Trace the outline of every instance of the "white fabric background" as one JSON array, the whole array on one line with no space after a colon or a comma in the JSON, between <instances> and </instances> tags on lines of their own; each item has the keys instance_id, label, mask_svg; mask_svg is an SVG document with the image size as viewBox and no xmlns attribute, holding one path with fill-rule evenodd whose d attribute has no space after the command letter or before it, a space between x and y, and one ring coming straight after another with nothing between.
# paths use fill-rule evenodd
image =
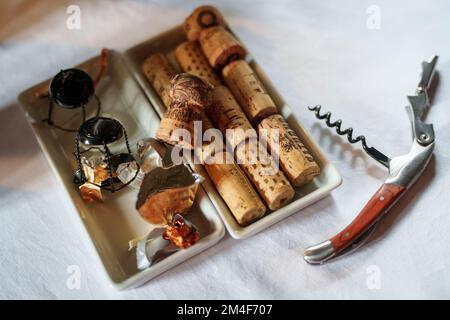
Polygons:
<instances>
[{"instance_id":1,"label":"white fabric background","mask_svg":"<svg viewBox=\"0 0 450 320\"><path fill-rule=\"evenodd\" d=\"M304 124L342 174L344 183L328 197L250 239L238 242L227 236L219 244L135 290L119 292L110 287L98 259L76 214L70 207L16 102L17 93L54 74L59 68L72 66L98 53L101 47L123 50L180 23L199 3L195 1L23 1L1 1L0 11L0 298L146 298L270 298L450 298L450 219L449 176L450 161L449 82L450 76L449 1L222 1L216 3L234 30L250 49ZM331 236L351 220L383 181L387 172L355 146L336 136L304 108L308 105L318 103L368 138L369 143L391 156L407 152L411 141L408 119L404 108L407 94L412 94L418 79L419 63L434 53L439 53L440 86L428 119L433 122L437 138L435 156L418 183L381 223L370 243L351 256L320 267L309 266L302 261L303 248ZM82 30L71 31L66 28L66 7L74 2L82 9ZM367 7L377 5L381 11L381 31L366 28ZM82 277L80 290L70 290L66 285L69 265L79 265ZM372 268L380 271L380 289L372 290L366 285Z\"/></svg>"}]
</instances>

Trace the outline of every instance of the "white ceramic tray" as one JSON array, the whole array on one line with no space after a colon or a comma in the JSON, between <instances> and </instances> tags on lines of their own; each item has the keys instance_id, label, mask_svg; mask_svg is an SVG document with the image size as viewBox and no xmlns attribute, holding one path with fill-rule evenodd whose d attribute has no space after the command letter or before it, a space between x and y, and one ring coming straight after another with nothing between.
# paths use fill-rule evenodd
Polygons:
<instances>
[{"instance_id":1,"label":"white ceramic tray","mask_svg":"<svg viewBox=\"0 0 450 320\"><path fill-rule=\"evenodd\" d=\"M317 145L295 117L291 109L280 96L261 68L249 53L247 60L250 64L275 102L280 112L314 157L321 168L321 174L315 178L313 182L296 189L296 194L293 201L284 207L268 214L257 221L245 227L239 225L234 218L226 205L209 179L206 173L201 165L195 166L195 170L204 176L206 180L203 184L208 195L223 220L230 235L237 239L242 239L253 235L308 206L324 197L341 184L342 180L337 170L324 155ZM159 52L164 53L174 65L178 67L174 55L175 48L182 42L187 40L180 25L158 36L127 50L124 55L130 70L141 86L160 117L165 113L165 106L146 79L141 67L145 59L152 54Z\"/></svg>"},{"instance_id":2,"label":"white ceramic tray","mask_svg":"<svg viewBox=\"0 0 450 320\"><path fill-rule=\"evenodd\" d=\"M34 119L42 119L46 116L48 100L36 97L35 93L48 87L49 81L45 81L21 93L18 99L31 124L34 132L54 172L64 187L69 198L86 229L112 283L118 289L138 286L161 273L195 255L218 242L225 235L225 229L214 207L202 188L200 188L193 208L187 216L198 228L202 237L200 241L190 248L176 252L142 271L136 269L136 258L133 252L128 252L128 241L147 234L153 227L142 219L134 207L138 191L129 187L113 194L104 192L105 203L86 203L82 201L78 189L73 183L73 173L76 167L76 162L73 154L75 147L75 134L53 129ZM121 55L113 51L109 51L106 72L96 91L102 103L102 115L110 115L121 122L125 126L133 152L137 141L143 138L154 136L160 120L138 84L128 70ZM69 112L72 116L66 118L67 110L61 111L55 107L55 120L59 125L62 121L68 127L77 127L81 121L80 112ZM95 78L100 64L100 58L96 57L78 66ZM88 118L94 114L95 106L88 105Z\"/></svg>"}]
</instances>

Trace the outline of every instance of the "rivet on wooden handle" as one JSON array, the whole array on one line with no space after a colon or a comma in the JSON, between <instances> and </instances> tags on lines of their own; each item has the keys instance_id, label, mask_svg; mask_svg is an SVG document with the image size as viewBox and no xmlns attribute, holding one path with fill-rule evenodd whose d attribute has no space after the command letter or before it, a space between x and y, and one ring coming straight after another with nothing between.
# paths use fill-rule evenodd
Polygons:
<instances>
[{"instance_id":1,"label":"rivet on wooden handle","mask_svg":"<svg viewBox=\"0 0 450 320\"><path fill-rule=\"evenodd\" d=\"M344 249L353 242L373 225L400 197L406 189L405 187L393 184L383 184L380 188L364 207L355 219L342 231L332 238L330 240L334 248L336 253L338 253Z\"/></svg>"}]
</instances>

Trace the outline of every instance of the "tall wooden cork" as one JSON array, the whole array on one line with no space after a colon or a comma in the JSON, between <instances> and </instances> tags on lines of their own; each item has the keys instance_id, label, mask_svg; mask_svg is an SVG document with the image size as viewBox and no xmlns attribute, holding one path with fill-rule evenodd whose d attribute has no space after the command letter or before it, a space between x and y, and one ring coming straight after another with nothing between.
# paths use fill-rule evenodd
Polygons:
<instances>
[{"instance_id":1,"label":"tall wooden cork","mask_svg":"<svg viewBox=\"0 0 450 320\"><path fill-rule=\"evenodd\" d=\"M180 66L183 71L194 75L199 77L207 81L215 86L222 84L220 80L214 72L214 71L209 64L207 59L203 53L198 43L193 41L186 41L181 44L176 48L175 52L175 56Z\"/></svg>"},{"instance_id":2,"label":"tall wooden cork","mask_svg":"<svg viewBox=\"0 0 450 320\"><path fill-rule=\"evenodd\" d=\"M162 118L158 129L156 133L156 138L172 145L179 145L184 148L193 149L194 145L193 137L194 131L193 122L195 119L199 119L199 111L183 103L172 102ZM177 134L177 129L187 130L190 136L181 136Z\"/></svg>"},{"instance_id":3,"label":"tall wooden cork","mask_svg":"<svg viewBox=\"0 0 450 320\"><path fill-rule=\"evenodd\" d=\"M214 154L219 151L223 151L223 144L216 145L216 140L210 141L204 138L204 134L207 130L211 129L215 129L211 121L203 109L198 115L198 116L194 121L194 132L195 132L193 137L197 140L195 144L195 151L194 155L199 162L203 164ZM201 131L195 128L196 122L201 121Z\"/></svg>"},{"instance_id":4,"label":"tall wooden cork","mask_svg":"<svg viewBox=\"0 0 450 320\"><path fill-rule=\"evenodd\" d=\"M270 155L266 151L263 145L256 141L250 141L237 147L235 156L237 162L247 175L252 182L267 205L272 210L277 210L291 201L295 194L295 192L288 180Z\"/></svg>"},{"instance_id":5,"label":"tall wooden cork","mask_svg":"<svg viewBox=\"0 0 450 320\"><path fill-rule=\"evenodd\" d=\"M257 139L257 134L241 108L228 88L222 85L214 87L213 96L213 103L206 109L207 113L215 126L222 132L233 151L234 151L239 144L250 139Z\"/></svg>"},{"instance_id":6,"label":"tall wooden cork","mask_svg":"<svg viewBox=\"0 0 450 320\"><path fill-rule=\"evenodd\" d=\"M272 154L276 152L278 155L281 167L291 183L295 186L300 186L309 182L320 173L320 167L316 162L295 132L290 127L281 115L273 115L261 121L258 127L258 131L260 132L264 129L268 130L266 138L267 145ZM272 130L278 130L278 145L276 145L277 142L276 135L270 134ZM260 134L261 138L265 136Z\"/></svg>"},{"instance_id":7,"label":"tall wooden cork","mask_svg":"<svg viewBox=\"0 0 450 320\"><path fill-rule=\"evenodd\" d=\"M206 5L197 8L187 17L183 25L184 31L189 41L193 41L198 40L199 36L201 30L215 26L224 25L224 20L220 12L215 7Z\"/></svg>"},{"instance_id":8,"label":"tall wooden cork","mask_svg":"<svg viewBox=\"0 0 450 320\"><path fill-rule=\"evenodd\" d=\"M258 195L253 188L250 182L240 168L234 163L229 164L225 163L218 163L214 164L205 164L204 166L210 178L216 187L217 190L229 208L231 212L239 224L244 226L263 216L266 212L266 208Z\"/></svg>"},{"instance_id":9,"label":"tall wooden cork","mask_svg":"<svg viewBox=\"0 0 450 320\"><path fill-rule=\"evenodd\" d=\"M166 58L163 54L159 53L152 55L145 60L142 66L143 73L158 95L161 99L164 105L167 107L169 106L170 102L168 91L169 82L177 73L175 69Z\"/></svg>"},{"instance_id":10,"label":"tall wooden cork","mask_svg":"<svg viewBox=\"0 0 450 320\"><path fill-rule=\"evenodd\" d=\"M242 60L232 62L225 67L222 72L223 77L226 83L234 95L250 121L256 126L260 121L269 116L277 113L277 107L248 63Z\"/></svg>"},{"instance_id":11,"label":"tall wooden cork","mask_svg":"<svg viewBox=\"0 0 450 320\"><path fill-rule=\"evenodd\" d=\"M173 77L169 83L168 92L170 103L169 107L161 121L160 126L157 132L157 138L174 145L179 145L186 148L192 149L194 146L194 121L200 119L199 113L204 112L203 108L212 104L212 85L193 75L185 73L181 73ZM184 129L185 133L179 131L174 131L178 129Z\"/></svg>"},{"instance_id":12,"label":"tall wooden cork","mask_svg":"<svg viewBox=\"0 0 450 320\"><path fill-rule=\"evenodd\" d=\"M236 60L245 58L246 54L246 50L242 45L231 33L221 26L216 26L207 29L203 29L200 33L199 40L202 49L210 64L214 69L218 69L222 68L230 62Z\"/></svg>"},{"instance_id":13,"label":"tall wooden cork","mask_svg":"<svg viewBox=\"0 0 450 320\"><path fill-rule=\"evenodd\" d=\"M184 42L176 48L175 55L180 66L183 71L199 77L215 86L221 85L221 82L214 72L200 48L197 42ZM201 154L197 149L195 154L198 160L203 163L207 159L215 152L216 146L214 142L204 141L202 138L201 149ZM199 116L201 117L196 121L202 121L203 134L206 130L215 128L205 111L203 109ZM216 102L214 102L205 107L208 108ZM214 93L216 87L213 90Z\"/></svg>"}]
</instances>

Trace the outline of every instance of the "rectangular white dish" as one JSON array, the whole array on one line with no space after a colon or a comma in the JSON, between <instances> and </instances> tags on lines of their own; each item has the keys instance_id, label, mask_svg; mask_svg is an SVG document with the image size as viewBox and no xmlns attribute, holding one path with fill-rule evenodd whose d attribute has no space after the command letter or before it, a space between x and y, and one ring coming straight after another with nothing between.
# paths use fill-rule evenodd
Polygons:
<instances>
[{"instance_id":1,"label":"rectangular white dish","mask_svg":"<svg viewBox=\"0 0 450 320\"><path fill-rule=\"evenodd\" d=\"M38 120L46 117L48 103L48 99L36 97L36 92L41 92L48 87L49 79L21 93L18 98L21 106L28 118L37 139L55 174L64 188L68 197L90 237L92 242L113 285L119 289L139 286L154 277L217 243L226 233L221 220L217 215L215 208L205 193L204 188L199 188L195 203L187 218L196 225L201 235L201 240L188 249L181 250L157 262L143 271L136 269L136 258L134 253L128 251L128 241L143 236L150 231L153 227L139 216L135 208L137 190L129 187L112 194L104 191L105 203L85 203L81 198L78 188L73 182L73 174L76 168L76 161L73 153L75 149L75 134L51 128ZM160 119L140 87L128 70L121 55L113 51L109 51L106 72L96 92L102 103L102 115L108 115L120 121L125 127L133 151L138 140L148 137L154 137ZM100 57L95 57L77 66L94 77L97 73L100 63ZM64 124L71 128L79 126L81 117L73 116ZM55 107L55 122L63 120L63 114ZM93 116L94 110L91 105L88 109L88 117Z\"/></svg>"},{"instance_id":2,"label":"rectangular white dish","mask_svg":"<svg viewBox=\"0 0 450 320\"><path fill-rule=\"evenodd\" d=\"M228 231L233 238L242 239L249 237L265 229L324 197L341 184L342 180L338 171L325 156L317 145L295 117L290 107L286 104L268 78L254 59L249 53L247 60L275 102L280 112L314 157L321 168L321 174L315 178L313 182L296 189L296 194L293 201L284 207L268 214L249 225L244 227L239 225L220 196L201 165L196 165L194 169L205 177L204 187L208 195L222 219ZM127 50L124 55L130 70L151 102L159 116L162 117L165 111L165 106L151 86L142 71L142 65L145 59L152 54L160 52L166 55L172 64L178 67L174 54L175 48L186 39L181 25Z\"/></svg>"}]
</instances>

